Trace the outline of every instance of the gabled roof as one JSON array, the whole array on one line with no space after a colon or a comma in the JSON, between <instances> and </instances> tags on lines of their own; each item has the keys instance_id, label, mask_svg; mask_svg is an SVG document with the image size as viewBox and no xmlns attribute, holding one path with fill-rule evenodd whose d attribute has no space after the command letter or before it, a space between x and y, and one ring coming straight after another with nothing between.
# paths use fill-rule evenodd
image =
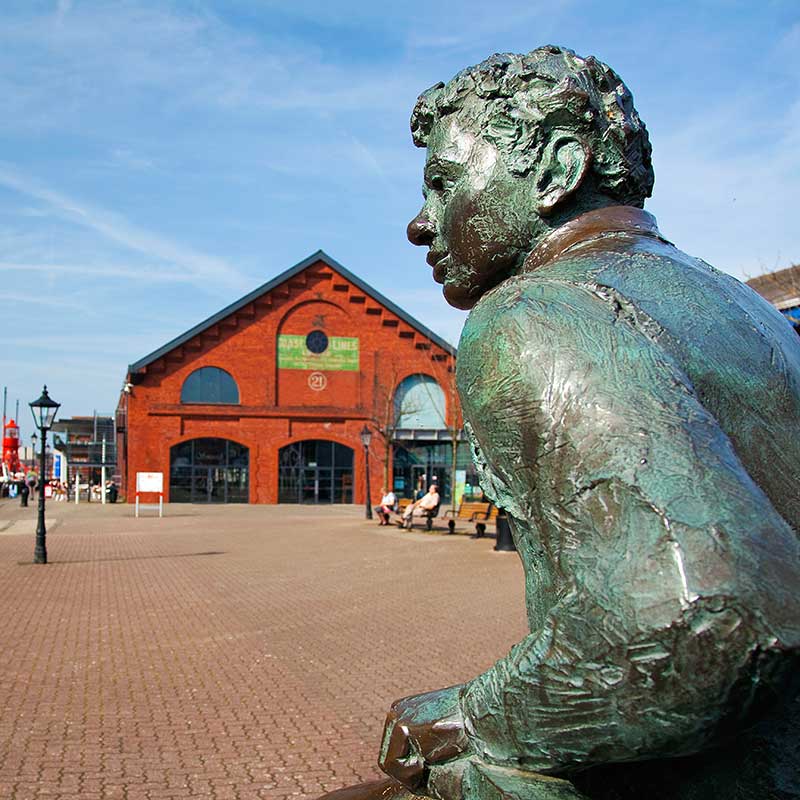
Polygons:
<instances>
[{"instance_id":1,"label":"gabled roof","mask_svg":"<svg viewBox=\"0 0 800 800\"><path fill-rule=\"evenodd\" d=\"M428 328L328 255L320 249L274 278L182 334L128 367L129 374L135 373L162 357L268 292L286 282L316 262L321 261L356 286L363 292L450 354L456 355L456 348Z\"/></svg>"},{"instance_id":2,"label":"gabled roof","mask_svg":"<svg viewBox=\"0 0 800 800\"><path fill-rule=\"evenodd\" d=\"M800 265L794 265L781 270L757 276L746 281L747 284L778 309L782 310L800 305Z\"/></svg>"}]
</instances>

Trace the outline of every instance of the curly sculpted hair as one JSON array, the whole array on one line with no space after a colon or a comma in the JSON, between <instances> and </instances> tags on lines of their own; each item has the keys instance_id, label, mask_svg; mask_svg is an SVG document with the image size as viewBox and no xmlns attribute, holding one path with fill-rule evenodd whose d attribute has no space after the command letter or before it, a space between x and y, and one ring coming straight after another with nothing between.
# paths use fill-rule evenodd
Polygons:
<instances>
[{"instance_id":1,"label":"curly sculpted hair","mask_svg":"<svg viewBox=\"0 0 800 800\"><path fill-rule=\"evenodd\" d=\"M558 132L581 134L591 150L596 189L623 204L641 207L652 192L654 176L651 160L652 151L646 128L635 109L630 91L612 69L592 56L583 59L567 48L544 46L524 55L498 54L460 72L446 84L439 83L420 95L411 117L411 128L415 145L425 147L434 122L454 114L470 129L494 144L503 155L510 172L527 175L536 164L549 137Z\"/></svg>"}]
</instances>

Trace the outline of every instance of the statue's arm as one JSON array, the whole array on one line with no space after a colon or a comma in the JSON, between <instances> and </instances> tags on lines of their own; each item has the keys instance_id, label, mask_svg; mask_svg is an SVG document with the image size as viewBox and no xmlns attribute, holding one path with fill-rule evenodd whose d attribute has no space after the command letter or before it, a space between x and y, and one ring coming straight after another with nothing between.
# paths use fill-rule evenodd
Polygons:
<instances>
[{"instance_id":1,"label":"statue's arm","mask_svg":"<svg viewBox=\"0 0 800 800\"><path fill-rule=\"evenodd\" d=\"M498 501L513 514L528 583L529 616L541 623L501 661L462 689L460 703L470 747L489 761L543 771L697 751L715 738L723 718L747 713L760 672L783 645L770 632L772 622L753 599L766 591L780 595L772 607L796 608L789 586L780 562L800 563L795 536L746 472L716 420L700 404L682 370L655 343L600 300L583 291L558 287L501 309L475 321L459 352L459 383L464 406Z\"/></svg>"}]
</instances>

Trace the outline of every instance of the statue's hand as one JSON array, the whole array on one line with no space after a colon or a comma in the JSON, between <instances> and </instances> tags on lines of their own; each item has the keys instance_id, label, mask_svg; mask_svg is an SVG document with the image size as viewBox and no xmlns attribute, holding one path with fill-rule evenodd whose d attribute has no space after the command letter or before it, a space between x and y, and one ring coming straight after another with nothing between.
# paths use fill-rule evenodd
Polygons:
<instances>
[{"instance_id":1,"label":"statue's hand","mask_svg":"<svg viewBox=\"0 0 800 800\"><path fill-rule=\"evenodd\" d=\"M395 702L388 713L385 725L379 763L382 770L400 782L413 792L425 785L429 766L453 759L468 749L469 743L464 730L463 718L458 701L461 685L402 699Z\"/></svg>"}]
</instances>

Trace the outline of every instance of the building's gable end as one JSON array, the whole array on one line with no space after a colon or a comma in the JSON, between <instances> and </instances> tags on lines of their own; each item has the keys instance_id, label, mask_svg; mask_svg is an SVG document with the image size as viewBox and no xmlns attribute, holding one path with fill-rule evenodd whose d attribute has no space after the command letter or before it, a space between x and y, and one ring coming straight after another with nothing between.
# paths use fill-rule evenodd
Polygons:
<instances>
[{"instance_id":1,"label":"building's gable end","mask_svg":"<svg viewBox=\"0 0 800 800\"><path fill-rule=\"evenodd\" d=\"M388 328L397 328L400 337L415 340L414 330L424 338L415 345L420 349L427 349L425 340L429 340L446 353L455 355L455 348L322 251L318 251L305 259L133 364L128 369L131 376L153 368L158 372L166 371L169 365L183 360L187 353L204 349L203 338L217 339L236 330L242 322L253 319L262 311L290 298L292 291L307 289L310 280L331 278L331 290L347 296L347 303L373 317L381 317L381 324Z\"/></svg>"}]
</instances>

